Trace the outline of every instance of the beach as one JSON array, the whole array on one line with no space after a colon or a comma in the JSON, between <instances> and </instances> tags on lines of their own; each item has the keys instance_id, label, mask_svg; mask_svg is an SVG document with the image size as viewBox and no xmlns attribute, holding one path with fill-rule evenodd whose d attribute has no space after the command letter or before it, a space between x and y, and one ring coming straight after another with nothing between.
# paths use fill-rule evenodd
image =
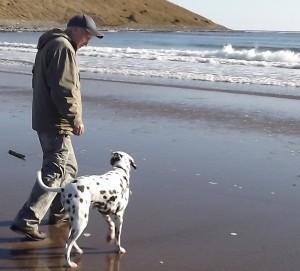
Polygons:
<instances>
[{"instance_id":1,"label":"beach","mask_svg":"<svg viewBox=\"0 0 300 271\"><path fill-rule=\"evenodd\" d=\"M113 253L113 247L105 242L107 227L102 217L94 209L90 214L89 224L78 242L85 254L73 256L79 267L75 270L110 270L135 271L139 270L234 271L293 271L299 270L300 236L300 171L299 167L300 149L300 123L299 100L290 97L284 98L275 95L268 97L207 89L199 90L186 88L82 79L82 85L85 131L84 135L72 138L79 165L79 175L104 173L110 169L109 162L111 151L119 150L126 151L135 158L138 169L131 174L131 186L132 194L125 214L122 237L122 244L128 252L121 256ZM36 171L41 167L42 155L37 136L31 128L31 74L5 73L0 71L0 123L2 128L1 143L1 173L0 270L64 270L64 245L68 227L41 225L49 237L44 241L30 242L10 231L9 227L18 210L27 199L35 179ZM25 161L8 154L9 149L26 155Z\"/></svg>"}]
</instances>

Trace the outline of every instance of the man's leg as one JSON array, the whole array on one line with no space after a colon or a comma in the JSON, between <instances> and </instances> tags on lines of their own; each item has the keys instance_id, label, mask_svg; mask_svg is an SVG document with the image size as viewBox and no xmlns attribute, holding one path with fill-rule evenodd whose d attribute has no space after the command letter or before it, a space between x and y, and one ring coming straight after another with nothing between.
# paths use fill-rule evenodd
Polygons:
<instances>
[{"instance_id":1,"label":"man's leg","mask_svg":"<svg viewBox=\"0 0 300 271\"><path fill-rule=\"evenodd\" d=\"M69 143L70 139L69 136L44 133L39 133L39 138L43 152L43 165L42 170L43 180L46 185L56 187L60 186L62 177L65 176L66 167L69 157ZM34 240L44 239L45 235L38 231L38 226L48 210L52 202L56 196L56 193L46 192L40 188L39 184L36 182L28 199L18 213L11 228L11 229L22 233Z\"/></svg>"},{"instance_id":2,"label":"man's leg","mask_svg":"<svg viewBox=\"0 0 300 271\"><path fill-rule=\"evenodd\" d=\"M64 177L62 179L61 177L61 182L60 186L64 186L72 181L76 176L78 171L78 167L77 162L72 144L70 136L68 136L65 140L65 144L69 152L68 160L66 164ZM61 194L57 194L52 203L50 207L48 224L57 224L69 221L69 217L67 213L65 211L61 203Z\"/></svg>"}]
</instances>

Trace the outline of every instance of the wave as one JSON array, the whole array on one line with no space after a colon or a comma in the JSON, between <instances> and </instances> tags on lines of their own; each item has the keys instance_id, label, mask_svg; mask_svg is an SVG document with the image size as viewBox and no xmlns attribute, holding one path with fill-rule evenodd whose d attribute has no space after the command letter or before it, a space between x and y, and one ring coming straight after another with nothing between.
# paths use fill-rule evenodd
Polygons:
<instances>
[{"instance_id":1,"label":"wave","mask_svg":"<svg viewBox=\"0 0 300 271\"><path fill-rule=\"evenodd\" d=\"M81 48L78 52L81 71L97 74L101 77L108 74L115 75L136 76L154 78L176 79L198 81L225 82L245 84L266 85L296 87L300 87L300 76L298 71L300 67L300 53L293 50L267 50L259 48L235 48L230 44L226 44L222 48L210 50L153 49L133 48L128 47L124 48L89 46ZM18 43L0 42L0 66L32 66L37 49L35 44Z\"/></svg>"},{"instance_id":2,"label":"wave","mask_svg":"<svg viewBox=\"0 0 300 271\"><path fill-rule=\"evenodd\" d=\"M267 50L263 50L256 48L246 49L238 48L234 48L230 43L217 50L203 50L199 51L193 50L177 50L173 49L169 50L163 49L142 49L130 48L96 47L88 46L79 50L78 55L87 57L96 58L103 57L103 58L126 59L156 60L176 62L197 63L216 63L232 65L234 64L238 65L269 66L296 69L300 69L300 53L290 50L279 50L275 51ZM36 53L36 45L21 43L12 43L4 42L0 44L0 52L29 53Z\"/></svg>"},{"instance_id":3,"label":"wave","mask_svg":"<svg viewBox=\"0 0 300 271\"><path fill-rule=\"evenodd\" d=\"M196 63L209 63L235 65L269 66L295 69L300 69L300 54L290 50L286 50L272 51L268 50L264 51L260 51L256 48L250 49L234 49L231 44L227 44L220 50L207 51L179 50L153 49L116 48L106 47L89 47L83 48L78 55L93 57L128 59L155 60L175 62Z\"/></svg>"},{"instance_id":4,"label":"wave","mask_svg":"<svg viewBox=\"0 0 300 271\"><path fill-rule=\"evenodd\" d=\"M25 52L36 52L36 45L32 44L22 43L17 43L1 42L0 45L0 51L8 51Z\"/></svg>"}]
</instances>

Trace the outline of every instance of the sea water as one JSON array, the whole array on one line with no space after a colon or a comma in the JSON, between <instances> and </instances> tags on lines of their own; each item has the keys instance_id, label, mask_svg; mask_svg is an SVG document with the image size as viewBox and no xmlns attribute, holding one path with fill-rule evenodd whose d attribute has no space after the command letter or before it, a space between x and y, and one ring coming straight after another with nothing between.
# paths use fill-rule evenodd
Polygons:
<instances>
[{"instance_id":1,"label":"sea water","mask_svg":"<svg viewBox=\"0 0 300 271\"><path fill-rule=\"evenodd\" d=\"M120 81L149 84L169 85L199 89L204 88L241 91L300 96L300 32L247 32L242 31L232 32L178 32L106 31L102 40L94 38L89 45L82 48L78 51L78 57L81 73L81 77L96 80L105 80ZM36 45L41 32L11 32L0 34L0 67L2 71L30 73L36 52Z\"/></svg>"}]
</instances>

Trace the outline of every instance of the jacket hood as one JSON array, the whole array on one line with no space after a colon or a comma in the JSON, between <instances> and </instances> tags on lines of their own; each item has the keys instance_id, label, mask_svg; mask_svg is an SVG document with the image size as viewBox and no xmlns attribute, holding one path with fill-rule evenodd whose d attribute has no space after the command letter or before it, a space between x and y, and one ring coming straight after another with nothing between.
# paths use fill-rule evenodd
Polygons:
<instances>
[{"instance_id":1,"label":"jacket hood","mask_svg":"<svg viewBox=\"0 0 300 271\"><path fill-rule=\"evenodd\" d=\"M37 48L37 49L41 49L43 47L50 41L59 37L62 37L66 39L71 43L74 48L76 48L77 47L73 45L75 45L67 34L63 31L59 29L53 29L51 30L50 30L41 35L38 41Z\"/></svg>"}]
</instances>

